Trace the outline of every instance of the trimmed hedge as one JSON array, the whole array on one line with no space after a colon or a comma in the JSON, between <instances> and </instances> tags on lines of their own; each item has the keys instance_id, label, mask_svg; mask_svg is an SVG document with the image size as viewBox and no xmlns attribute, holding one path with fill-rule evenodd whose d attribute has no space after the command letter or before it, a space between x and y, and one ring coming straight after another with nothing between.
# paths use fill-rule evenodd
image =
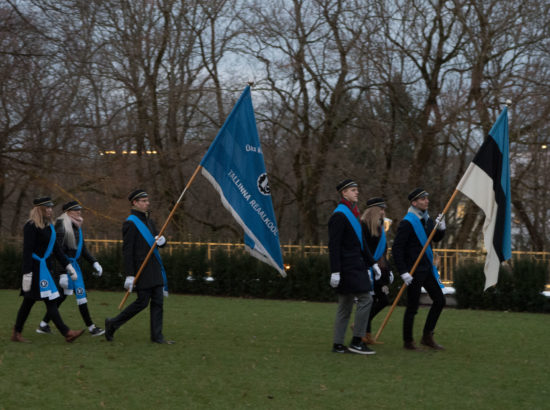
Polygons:
<instances>
[{"instance_id":1,"label":"trimmed hedge","mask_svg":"<svg viewBox=\"0 0 550 410\"><path fill-rule=\"evenodd\" d=\"M483 270L484 265L480 263L472 263L460 266L455 272L454 286L456 291L457 308L482 309L539 312L550 312L550 301L542 294L546 285L548 273L547 266L544 262L524 259L514 259L511 267L501 267L499 271L499 279L497 285L484 291L485 278Z\"/></svg>"}]
</instances>

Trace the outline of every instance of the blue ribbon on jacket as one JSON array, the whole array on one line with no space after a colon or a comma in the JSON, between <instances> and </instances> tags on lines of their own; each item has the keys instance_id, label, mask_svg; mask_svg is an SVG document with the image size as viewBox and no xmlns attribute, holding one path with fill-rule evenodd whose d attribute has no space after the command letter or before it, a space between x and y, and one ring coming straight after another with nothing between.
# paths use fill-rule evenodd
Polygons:
<instances>
[{"instance_id":1,"label":"blue ribbon on jacket","mask_svg":"<svg viewBox=\"0 0 550 410\"><path fill-rule=\"evenodd\" d=\"M377 262L383 255L386 248L387 241L385 231L382 225L381 230L381 235L374 253L373 256L374 261ZM374 276L373 267L369 268L369 273L372 283L374 283Z\"/></svg>"},{"instance_id":2,"label":"blue ribbon on jacket","mask_svg":"<svg viewBox=\"0 0 550 410\"><path fill-rule=\"evenodd\" d=\"M76 296L76 300L78 305L87 303L87 300L82 271L78 263L78 259L80 258L83 246L83 237L81 228L79 228L79 239L76 251L75 256L71 258L68 258L75 270L77 274L77 278L74 282L69 276L68 284L68 288L64 290L65 295L70 295L74 292Z\"/></svg>"},{"instance_id":3,"label":"blue ribbon on jacket","mask_svg":"<svg viewBox=\"0 0 550 410\"><path fill-rule=\"evenodd\" d=\"M136 215L131 215L126 219L134 223L138 230L150 247L154 247L155 239L149 229ZM164 284L163 292L164 296L168 296L168 292L167 279L166 272L161 259L160 254L156 247L153 252L156 258L160 265Z\"/></svg>"},{"instance_id":4,"label":"blue ribbon on jacket","mask_svg":"<svg viewBox=\"0 0 550 410\"><path fill-rule=\"evenodd\" d=\"M53 224L48 224L51 230L51 234L48 246L42 258L37 255L38 254L32 253L32 258L39 261L40 265L39 276L39 280L40 294L41 298L46 298L53 300L59 297L59 293L57 288L53 280L47 265L47 259L51 256L55 242L56 238L56 234Z\"/></svg>"},{"instance_id":5,"label":"blue ribbon on jacket","mask_svg":"<svg viewBox=\"0 0 550 410\"><path fill-rule=\"evenodd\" d=\"M414 213L408 212L404 219L408 221L412 226L418 239L423 247L427 241L427 236L423 226L422 225L419 218ZM426 254L431 265L433 274L441 289L445 286L441 283L439 274L437 269L434 264L433 259L433 252L430 244L428 246L425 253Z\"/></svg>"},{"instance_id":6,"label":"blue ribbon on jacket","mask_svg":"<svg viewBox=\"0 0 550 410\"><path fill-rule=\"evenodd\" d=\"M343 204L339 204L335 209L333 213L340 212L344 214L350 223L355 232L357 236L361 246L361 250L363 250L363 238L361 225L358 219L352 212L349 207Z\"/></svg>"}]
</instances>

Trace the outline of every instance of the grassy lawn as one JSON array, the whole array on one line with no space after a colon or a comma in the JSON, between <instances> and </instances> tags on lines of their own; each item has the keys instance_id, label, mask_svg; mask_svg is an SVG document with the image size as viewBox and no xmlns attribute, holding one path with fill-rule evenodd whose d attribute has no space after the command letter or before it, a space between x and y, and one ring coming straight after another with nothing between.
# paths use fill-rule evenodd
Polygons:
<instances>
[{"instance_id":1,"label":"grassy lawn","mask_svg":"<svg viewBox=\"0 0 550 410\"><path fill-rule=\"evenodd\" d=\"M448 349L443 352L411 352L403 350L401 341L402 307L396 310L381 337L385 344L375 347L377 354L373 356L331 354L332 326L337 304L174 295L165 300L164 335L178 342L174 345L156 345L149 342L149 312L142 312L118 331L113 342L86 334L70 345L59 335L40 335L33 332L45 310L43 303L36 303L22 335L32 340L31 344L12 343L9 338L21 300L16 291L0 289L0 377L0 409L82 408L233 409L247 408L268 409L550 409L550 383L548 379L550 362L550 316L540 314L476 311L445 309L440 319L435 339ZM103 328L104 317L115 315L123 293L91 291L88 296L92 318ZM70 328L83 328L74 297L69 297L60 310ZM419 339L427 309L422 308L416 318L415 333ZM385 314L387 309L379 315L374 327L376 331Z\"/></svg>"}]
</instances>

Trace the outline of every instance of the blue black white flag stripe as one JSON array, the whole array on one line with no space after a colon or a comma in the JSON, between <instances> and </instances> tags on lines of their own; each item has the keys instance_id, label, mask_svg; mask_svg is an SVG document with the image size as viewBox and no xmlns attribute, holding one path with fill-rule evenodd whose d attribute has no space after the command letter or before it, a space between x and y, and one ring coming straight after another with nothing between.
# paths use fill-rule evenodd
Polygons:
<instances>
[{"instance_id":1,"label":"blue black white flag stripe","mask_svg":"<svg viewBox=\"0 0 550 410\"><path fill-rule=\"evenodd\" d=\"M278 231L265 166L263 154L258 135L249 86L247 86L220 130L201 162L201 172L219 193L222 203L243 229L245 246L252 255L275 268L282 276L286 276L284 269Z\"/></svg>"},{"instance_id":2,"label":"blue black white flag stripe","mask_svg":"<svg viewBox=\"0 0 550 410\"><path fill-rule=\"evenodd\" d=\"M483 228L485 249L488 251L484 270L486 278L485 289L497 283L500 263L511 258L511 204L510 181L509 152L508 117L507 108L504 109L491 129L487 137L472 161L458 185L457 189L469 197L483 210L485 217Z\"/></svg>"}]
</instances>

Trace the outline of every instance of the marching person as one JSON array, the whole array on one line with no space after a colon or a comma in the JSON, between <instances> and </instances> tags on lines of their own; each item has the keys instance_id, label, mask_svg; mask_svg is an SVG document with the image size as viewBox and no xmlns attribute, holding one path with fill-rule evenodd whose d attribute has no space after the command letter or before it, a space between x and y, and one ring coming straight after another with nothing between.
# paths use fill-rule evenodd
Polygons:
<instances>
[{"instance_id":1,"label":"marching person","mask_svg":"<svg viewBox=\"0 0 550 410\"><path fill-rule=\"evenodd\" d=\"M334 211L328 222L329 240L329 252L331 271L330 285L335 288L338 295L338 307L334 325L333 344L333 352L340 353L351 352L364 355L375 354L361 339L365 334L373 297L369 293L372 288L367 269L375 263L364 241L357 205L359 192L357 183L351 179L347 179L337 184L337 190L340 195L340 202ZM345 334L355 300L357 300L357 304L353 329L353 336L348 348L344 344ZM379 270L377 264L375 269Z\"/></svg>"},{"instance_id":2,"label":"marching person","mask_svg":"<svg viewBox=\"0 0 550 410\"><path fill-rule=\"evenodd\" d=\"M384 225L385 212L386 204L384 198L376 197L368 200L366 204L366 208L361 217L361 221L367 247L373 256L374 260L379 266L381 273L377 275L372 268L368 270L371 275L371 280L374 284L373 288L373 303L370 313L365 336L362 340L367 344L383 344L374 340L371 333L372 320L388 303L389 286L393 281L394 278L389 266L386 256L387 252L387 243Z\"/></svg>"},{"instance_id":3,"label":"marching person","mask_svg":"<svg viewBox=\"0 0 550 410\"><path fill-rule=\"evenodd\" d=\"M88 329L89 333L93 336L99 336L103 334L104 330L94 324L91 318L88 307L83 275L78 261L81 257L89 262L95 270L94 274L99 277L102 275L103 270L101 266L88 250L82 234L82 228L83 221L81 204L76 201L70 201L63 205L63 213L56 221L55 227L56 231L56 240L59 245L68 258L77 273L77 279L73 280L66 275L60 268L59 264L56 264L56 272L59 276L59 283L63 291L60 297L56 299L58 309L68 295L75 294L80 313ZM50 316L47 312L36 331L38 333L47 334L51 334L51 329L49 325Z\"/></svg>"},{"instance_id":4,"label":"marching person","mask_svg":"<svg viewBox=\"0 0 550 410\"><path fill-rule=\"evenodd\" d=\"M77 273L56 241L56 233L52 221L54 204L50 197L42 197L34 200L29 219L24 225L23 234L23 273L21 294L23 297L23 301L18 312L11 340L17 342L30 342L21 335L25 323L35 302L41 300L45 303L48 314L67 342L72 342L82 334L85 330L70 330L63 321L58 310L56 300L59 296L59 292L50 273L53 265L53 256L65 266L65 270L74 281L77 277Z\"/></svg>"},{"instance_id":5,"label":"marching person","mask_svg":"<svg viewBox=\"0 0 550 410\"><path fill-rule=\"evenodd\" d=\"M163 322L163 296L167 294L167 286L166 275L158 249L155 249L154 254L148 261L141 273L134 287L133 285L134 279L155 241L158 247L163 247L167 241L163 236L159 236L154 223L149 217L150 201L148 195L144 190L138 189L130 194L128 198L132 206L131 214L123 224L122 230L123 236L123 251L124 265L127 276L125 286L130 292L135 288L137 292L137 299L115 317L105 319L105 336L108 341L112 341L116 330L150 304L150 337L152 342L163 344L173 344L174 342L164 338L162 330Z\"/></svg>"},{"instance_id":6,"label":"marching person","mask_svg":"<svg viewBox=\"0 0 550 410\"><path fill-rule=\"evenodd\" d=\"M421 288L425 288L433 302L428 314L423 331L421 344L437 350L442 350L444 347L435 342L433 335L439 317L445 305L445 298L442 291L443 286L440 281L438 272L434 264L432 247L428 246L413 275L409 273L421 252L436 224L437 230L433 238L433 242L438 242L442 240L445 234L445 221L443 215L438 216L435 221L429 217L428 212L429 200L427 192L421 188L416 188L408 196L410 206L404 219L399 223L397 233L392 248L392 252L396 266L401 277L407 286L407 305L403 322L403 334L404 348L410 350L419 350L414 341L413 334L414 317L418 311Z\"/></svg>"}]
</instances>

